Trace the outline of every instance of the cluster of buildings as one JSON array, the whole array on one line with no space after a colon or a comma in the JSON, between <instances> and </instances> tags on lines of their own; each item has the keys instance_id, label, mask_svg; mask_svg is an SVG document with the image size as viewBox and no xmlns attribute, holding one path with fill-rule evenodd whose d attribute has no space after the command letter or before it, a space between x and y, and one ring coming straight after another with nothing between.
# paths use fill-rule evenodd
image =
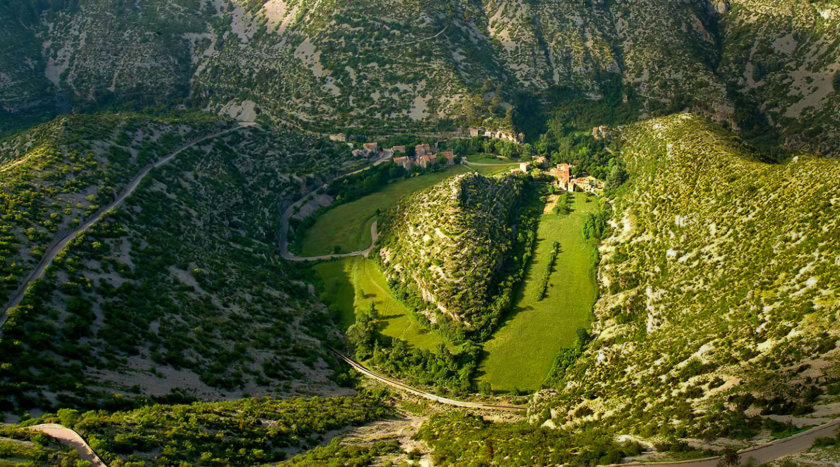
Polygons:
<instances>
[{"instance_id":1,"label":"cluster of buildings","mask_svg":"<svg viewBox=\"0 0 840 467\"><path fill-rule=\"evenodd\" d=\"M419 167L425 169L437 165L440 156L446 159L445 165L448 167L454 165L455 161L455 154L451 151L444 151L438 152L438 145L420 144L414 146L414 156L408 156L405 145L395 145L389 149L381 148L377 142L363 143L362 148L354 149L351 153L356 157L367 157L392 158L393 162L410 172L415 167ZM342 133L329 135L330 141L343 142L347 142L347 136Z\"/></svg>"},{"instance_id":2,"label":"cluster of buildings","mask_svg":"<svg viewBox=\"0 0 840 467\"><path fill-rule=\"evenodd\" d=\"M439 155L446 159L445 165L448 167L454 165L455 156L452 151L442 151L438 153L437 145L423 144L417 144L414 149L414 157L406 155L404 146L395 146L394 150L401 147L403 155L393 158L394 163L404 168L405 170L410 171L416 166L426 169L437 164ZM394 155L398 153L395 150Z\"/></svg>"},{"instance_id":3,"label":"cluster of buildings","mask_svg":"<svg viewBox=\"0 0 840 467\"><path fill-rule=\"evenodd\" d=\"M410 172L415 166L425 169L436 165L444 160L447 167L454 165L456 157L452 151L444 151L438 152L438 145L420 144L414 146L414 156L408 156L405 146L394 146L389 149L380 149L378 142L368 142L363 144L361 149L353 149L353 155L359 157L368 157L375 156L392 158L393 162ZM590 193L602 193L605 183L591 176L573 177L571 172L574 167L567 163L560 163L555 167L547 170L547 174L554 178L554 185L565 191L580 191ZM469 128L471 137L484 136L518 143L522 141L524 134L514 135L498 131L491 131L478 128ZM518 167L510 168L511 173L527 173L533 168L548 169L549 162L545 156L534 156L531 162L521 162ZM601 140L610 136L608 127L603 126L593 128L593 137ZM330 135L331 141L346 142L347 138L344 133Z\"/></svg>"},{"instance_id":4,"label":"cluster of buildings","mask_svg":"<svg viewBox=\"0 0 840 467\"><path fill-rule=\"evenodd\" d=\"M524 139L525 135L522 133L517 134L500 131L487 130L487 129L471 127L469 130L470 137L477 137L482 136L493 139L498 139L516 143L522 143Z\"/></svg>"},{"instance_id":5,"label":"cluster of buildings","mask_svg":"<svg viewBox=\"0 0 840 467\"><path fill-rule=\"evenodd\" d=\"M596 178L590 176L578 177L573 177L571 173L573 166L567 163L561 163L547 171L548 175L554 178L555 186L565 191L580 191L590 193L601 193L604 188L604 183ZM541 156L535 156L531 162L522 162L516 167L510 169L510 173L527 173L533 168L545 169L548 165L548 158Z\"/></svg>"},{"instance_id":6,"label":"cluster of buildings","mask_svg":"<svg viewBox=\"0 0 840 467\"><path fill-rule=\"evenodd\" d=\"M572 166L567 163L561 163L548 171L549 175L555 178L555 185L559 188L566 191L581 191L589 193L601 193L605 187L603 182L591 176L577 177L573 179L571 172Z\"/></svg>"}]
</instances>

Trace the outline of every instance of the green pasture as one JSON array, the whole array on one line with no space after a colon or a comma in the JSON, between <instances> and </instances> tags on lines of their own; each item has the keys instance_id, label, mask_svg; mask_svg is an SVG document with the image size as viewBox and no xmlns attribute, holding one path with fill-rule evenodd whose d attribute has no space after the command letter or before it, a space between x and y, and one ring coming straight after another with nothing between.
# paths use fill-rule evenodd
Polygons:
<instances>
[{"instance_id":1,"label":"green pasture","mask_svg":"<svg viewBox=\"0 0 840 467\"><path fill-rule=\"evenodd\" d=\"M411 316L409 310L396 300L388 290L385 278L374 261L361 257L354 257L316 264L314 268L324 283L324 289L320 297L339 318L340 325L346 330L355 320L355 310L367 310L372 301L382 319L380 333L403 340L413 346L433 351L444 340L433 331L424 330Z\"/></svg>"},{"instance_id":2,"label":"green pasture","mask_svg":"<svg viewBox=\"0 0 840 467\"><path fill-rule=\"evenodd\" d=\"M573 210L569 215L545 214L541 217L535 254L511 315L485 345L486 357L480 365L478 381L490 383L492 390L538 390L550 370L554 359L560 350L575 343L576 329L589 326L591 310L597 295L594 269L597 249L583 237L582 229L585 216L596 211L597 201L594 197L587 203L585 194L577 193L571 206ZM540 285L554 241L560 242L560 250L550 279L547 297L539 301Z\"/></svg>"},{"instance_id":3,"label":"green pasture","mask_svg":"<svg viewBox=\"0 0 840 467\"><path fill-rule=\"evenodd\" d=\"M325 212L305 232L299 248L295 253L301 256L318 256L332 253L337 245L342 253L366 249L371 243L370 229L378 211L383 212L394 207L405 196L431 186L451 176L470 171L474 171L484 174L494 173L497 169L493 167L470 167L459 165L443 171L399 180L390 184L381 190L351 202L339 205Z\"/></svg>"}]
</instances>

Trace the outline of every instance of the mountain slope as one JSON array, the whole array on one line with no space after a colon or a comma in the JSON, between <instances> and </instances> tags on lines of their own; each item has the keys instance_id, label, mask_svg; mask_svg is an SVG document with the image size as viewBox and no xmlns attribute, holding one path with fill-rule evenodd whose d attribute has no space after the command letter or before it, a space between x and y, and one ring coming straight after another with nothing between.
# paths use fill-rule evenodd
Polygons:
<instances>
[{"instance_id":1,"label":"mountain slope","mask_svg":"<svg viewBox=\"0 0 840 467\"><path fill-rule=\"evenodd\" d=\"M616 201L612 235L602 245L599 278L603 292L595 307L597 336L580 360L565 371L559 367L555 385L564 397L543 399L537 407L550 409L539 418L557 426L570 427L597 418L610 421L619 431L650 436L669 426L679 433L706 438L752 436L763 421L753 415L809 413L827 387L840 378L836 370L838 332L833 324L840 307L837 253L840 249L840 174L835 160L802 156L783 164L765 164L735 138L697 117L677 115L627 127L622 132L622 151L631 179L627 192ZM571 413L589 413L584 417L566 417Z\"/></svg>"},{"instance_id":2,"label":"mountain slope","mask_svg":"<svg viewBox=\"0 0 840 467\"><path fill-rule=\"evenodd\" d=\"M259 394L321 393L338 390L327 378L331 372L319 356L320 342L335 336L329 317L294 270L279 259L275 246L279 232L279 213L305 190L313 188L338 171L358 167L345 149L286 130L265 130L258 127L228 133L185 150L167 165L152 171L127 201L74 241L48 267L44 278L31 285L19 307L11 309L0 339L0 406L4 411L69 407L124 407L149 398L184 393L212 399L241 397L242 393ZM65 141L82 137L98 148L97 139L76 126L66 126L66 136L43 144L63 150ZM127 132L121 117L103 119L117 124L91 127L119 141ZM17 187L45 191L60 188L39 178L20 177ZM52 211L27 210L10 203L12 220L28 212L39 223L53 218ZM102 181L118 178L122 166L111 161L98 176ZM141 134L150 127L141 122L128 135ZM95 166L96 157L90 155L85 166ZM141 161L155 154L141 151ZM27 140L23 135L8 144ZM15 264L10 256L3 267ZM128 162L131 147L123 151Z\"/></svg>"},{"instance_id":3,"label":"mountain slope","mask_svg":"<svg viewBox=\"0 0 840 467\"><path fill-rule=\"evenodd\" d=\"M168 106L180 104L251 119L261 115L325 131L354 127L374 132L440 129L490 119L489 126L510 126L517 110L509 106L534 102L534 97L554 99L581 95L596 101L614 93L643 116L660 115L691 108L757 138L771 130L779 134L767 142L836 152L837 119L820 118L837 107L838 7L830 1L707 0L610 2L479 0L448 2L409 1L388 3L293 0L200 2L196 0L159 1L119 4L104 0L89 2L56 2L48 6L32 0L22 12L0 9L0 20L8 37L21 45L18 54L1 57L0 98L9 126L13 116L74 105L79 108Z\"/></svg>"}]
</instances>

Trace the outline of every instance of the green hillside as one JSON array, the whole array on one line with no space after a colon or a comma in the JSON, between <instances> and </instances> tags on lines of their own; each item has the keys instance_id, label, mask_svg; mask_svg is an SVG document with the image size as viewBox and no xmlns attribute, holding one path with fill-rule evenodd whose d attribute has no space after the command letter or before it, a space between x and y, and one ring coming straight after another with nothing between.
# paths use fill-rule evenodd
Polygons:
<instances>
[{"instance_id":1,"label":"green hillside","mask_svg":"<svg viewBox=\"0 0 840 467\"><path fill-rule=\"evenodd\" d=\"M626 160L631 183L615 203L613 234L599 247L602 257L598 276L602 294L595 306L597 336L580 360L558 376L554 387L566 387L565 395L538 405L558 414L585 411L610 422L618 431L648 436L668 433L664 426L677 426L679 433L706 438L753 436L771 414L808 414L821 403L818 399L839 377L833 369L838 334L833 323L840 308L837 264L840 175L835 160L802 155L782 164L767 164L736 138L698 117L678 115L627 127L622 132L622 157ZM559 426L571 427L587 419L542 416Z\"/></svg>"},{"instance_id":2,"label":"green hillside","mask_svg":"<svg viewBox=\"0 0 840 467\"><path fill-rule=\"evenodd\" d=\"M11 0L0 3L0 397L0 465L86 465L74 450L26 427L56 422L75 430L112 466L169 465L603 465L719 456L723 464L748 463L752 446L777 465L840 463L840 438L831 424L790 443L771 443L840 418L840 0Z\"/></svg>"},{"instance_id":3,"label":"green hillside","mask_svg":"<svg viewBox=\"0 0 840 467\"><path fill-rule=\"evenodd\" d=\"M121 207L108 214L64 249L46 270L45 277L28 288L19 307L8 310L0 341L1 409L21 413L30 409L129 407L153 398L185 393L212 399L268 394L319 393L319 387L333 387L318 343L335 335L326 311L297 279L297 271L282 262L275 247L280 232L277 212L303 189L312 189L335 174L337 160L351 156L332 145L292 132L254 127L224 134L188 149L161 168L153 170ZM8 206L19 209L4 217L12 233L20 231L47 243L57 231L78 226L80 216L90 215L98 196L111 198L111 187L127 176L132 160L135 168L163 156L154 145L137 143L137 157L131 156L132 147L109 149L112 161L48 136L44 148L59 147L53 153L83 154L82 163L54 156L42 157L37 145L30 160L10 170L17 176L2 179L11 186L4 194ZM88 125L64 126L64 138L99 150L110 147L87 136ZM106 117L96 129L108 137L123 135L122 119ZM53 204L32 201L39 211L19 202L30 192L40 196L56 192ZM33 265L5 255L3 266L27 274ZM181 124L195 134L211 134L200 119L195 127ZM128 134L155 134L144 123ZM23 135L5 144L25 144ZM61 195L68 188L80 194ZM7 279L15 286L19 275Z\"/></svg>"},{"instance_id":4,"label":"green hillside","mask_svg":"<svg viewBox=\"0 0 840 467\"><path fill-rule=\"evenodd\" d=\"M0 127L20 128L21 123L74 109L178 109L179 105L247 119L262 118L324 131L347 129L380 134L418 130L444 130L470 123L527 132L539 136L540 114L571 102L583 104L567 115L570 120L603 108L616 121L693 110L765 143L811 148L829 153L836 151L840 45L838 4L831 0L717 0L606 2L513 2L509 0L408 1L218 0L154 0L134 4L101 0L81 2L25 0L0 9L2 37L17 44L0 55Z\"/></svg>"},{"instance_id":5,"label":"green hillside","mask_svg":"<svg viewBox=\"0 0 840 467\"><path fill-rule=\"evenodd\" d=\"M596 253L591 241L585 238L583 228L585 218L596 211L598 201L587 199L585 194L576 194L569 214L546 213L541 216L535 251L523 284L508 318L484 346L487 353L478 371L483 374L477 381L489 384L493 390L501 391L522 390L538 391L550 371L556 355L564 348L574 345L578 329L586 329L591 318L591 310L597 296L595 279ZM554 242L559 244L557 253L551 261ZM547 287L544 297L542 291L545 283ZM544 282L546 273L549 281Z\"/></svg>"},{"instance_id":6,"label":"green hillside","mask_svg":"<svg viewBox=\"0 0 840 467\"><path fill-rule=\"evenodd\" d=\"M381 228L383 232L378 256L386 276L399 298L433 323L453 323L468 330L481 330L495 322L510 301L516 278L505 276L507 270L515 271L523 266L516 264L521 259L513 256L526 237L520 230L518 239L514 229L527 230L527 224L521 224L521 208L528 202L522 194L527 188L525 179L512 176L489 178L473 173L456 176L402 200L397 209L383 220Z\"/></svg>"}]
</instances>

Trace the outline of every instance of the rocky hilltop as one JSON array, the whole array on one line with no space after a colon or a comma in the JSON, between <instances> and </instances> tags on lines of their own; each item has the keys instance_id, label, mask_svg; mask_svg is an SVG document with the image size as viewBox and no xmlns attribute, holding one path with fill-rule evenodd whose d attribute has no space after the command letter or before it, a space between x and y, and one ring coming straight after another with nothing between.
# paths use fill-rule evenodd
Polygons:
<instances>
[{"instance_id":1,"label":"rocky hilltop","mask_svg":"<svg viewBox=\"0 0 840 467\"><path fill-rule=\"evenodd\" d=\"M434 323L441 320L458 322L469 329L481 328L497 317L507 296L500 286L505 263L512 260L511 255L516 239L515 231L519 215L517 208L525 181L520 177L510 176L491 178L472 173L457 176L431 188L406 198L382 225L383 231L379 259L392 286L401 292L402 298Z\"/></svg>"}]
</instances>

